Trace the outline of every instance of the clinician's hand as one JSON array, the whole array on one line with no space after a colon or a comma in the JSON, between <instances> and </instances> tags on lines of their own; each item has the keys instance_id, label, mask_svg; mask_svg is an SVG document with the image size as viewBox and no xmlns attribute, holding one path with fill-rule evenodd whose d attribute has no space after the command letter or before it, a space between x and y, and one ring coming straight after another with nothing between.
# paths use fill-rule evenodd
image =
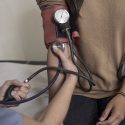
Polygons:
<instances>
[{"instance_id":1,"label":"clinician's hand","mask_svg":"<svg viewBox=\"0 0 125 125\"><path fill-rule=\"evenodd\" d=\"M73 63L71 59L71 57L66 57L64 54L59 48L55 47L54 48L55 53L59 56L62 62L63 67L68 70L75 71L73 72L78 72L77 68Z\"/></svg>"},{"instance_id":2,"label":"clinician's hand","mask_svg":"<svg viewBox=\"0 0 125 125\"><path fill-rule=\"evenodd\" d=\"M123 122L121 121L125 119L125 97L124 97L121 95L116 95L108 104L106 107L106 108L102 114L101 119L100 117L100 122L97 123L97 125L120 125L121 122Z\"/></svg>"},{"instance_id":3,"label":"clinician's hand","mask_svg":"<svg viewBox=\"0 0 125 125\"><path fill-rule=\"evenodd\" d=\"M0 88L0 100L3 100L4 98L4 96L6 92L9 87L9 86L13 85L18 86L12 91L11 95L18 101L27 97L27 95L30 89L31 88L29 84L23 83L19 82L21 81L15 80L8 80L4 82L4 83Z\"/></svg>"}]
</instances>

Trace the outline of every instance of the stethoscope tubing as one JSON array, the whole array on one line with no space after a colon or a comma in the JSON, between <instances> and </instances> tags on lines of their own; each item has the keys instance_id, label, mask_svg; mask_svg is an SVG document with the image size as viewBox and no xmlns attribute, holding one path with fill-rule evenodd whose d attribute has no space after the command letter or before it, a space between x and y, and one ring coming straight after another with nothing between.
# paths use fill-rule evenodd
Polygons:
<instances>
[{"instance_id":1,"label":"stethoscope tubing","mask_svg":"<svg viewBox=\"0 0 125 125\"><path fill-rule=\"evenodd\" d=\"M82 89L82 90L87 92L92 90L92 87L96 84L94 84L93 80L89 71L82 61L81 58L79 58L75 52L75 50L73 48L73 44L70 33L70 28L66 28L63 32L65 32L67 36L67 37L69 40L69 44L70 48L71 56L73 62L76 66L78 68L78 72L71 71L63 68L61 60L54 52L52 48L51 49L54 55L58 58L59 62L58 67L49 67L47 66L38 70L30 76L25 80L24 79L24 83L28 83L30 81L37 75L42 72L46 70L48 71L49 70L55 70L56 72L55 76L53 77L51 81L48 82L48 86L35 95L26 99L25 99L18 101L0 101L0 104L7 105L18 105L22 103L25 103L32 100L37 98L43 94L51 88L57 79L60 73L63 73L65 77L64 76L64 81L66 77L66 74L72 74L78 76L78 81L80 89ZM81 64L83 64L84 67L88 75L89 76L86 76L82 69L77 65L75 61L74 56L76 56L79 60ZM88 89L84 89L82 86L80 79L80 78L85 79L89 82L89 87ZM82 75L79 73L80 71L82 74Z\"/></svg>"},{"instance_id":2,"label":"stethoscope tubing","mask_svg":"<svg viewBox=\"0 0 125 125\"><path fill-rule=\"evenodd\" d=\"M72 74L85 79L91 82L93 82L85 76L81 75L76 72L68 70L61 68L57 67L59 68L55 67L45 67L43 68L42 68L37 71L28 78L26 79L29 81L35 77L35 76L41 72L45 71L46 70L56 70L57 72L50 84L48 84L48 86L37 94L33 96L26 99L25 99L18 101L9 101L11 102L0 101L0 104L7 105L18 105L22 103L25 103L39 97L40 96L50 89L55 82L56 79L55 79L57 76L58 75L61 73Z\"/></svg>"}]
</instances>

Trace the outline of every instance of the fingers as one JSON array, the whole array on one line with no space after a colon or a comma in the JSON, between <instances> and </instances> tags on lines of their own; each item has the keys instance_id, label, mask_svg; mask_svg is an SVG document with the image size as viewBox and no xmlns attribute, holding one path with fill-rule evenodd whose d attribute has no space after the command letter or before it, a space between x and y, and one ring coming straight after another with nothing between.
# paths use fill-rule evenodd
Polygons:
<instances>
[{"instance_id":1,"label":"fingers","mask_svg":"<svg viewBox=\"0 0 125 125\"><path fill-rule=\"evenodd\" d=\"M22 84L24 85L20 88L20 92L21 91L25 93L28 93L31 87L30 85L25 83L26 84Z\"/></svg>"},{"instance_id":2,"label":"fingers","mask_svg":"<svg viewBox=\"0 0 125 125\"><path fill-rule=\"evenodd\" d=\"M62 61L67 61L67 59L61 50L59 49L55 46L54 45L53 49L56 54L60 57Z\"/></svg>"},{"instance_id":3,"label":"fingers","mask_svg":"<svg viewBox=\"0 0 125 125\"><path fill-rule=\"evenodd\" d=\"M101 122L97 122L99 123L96 125L113 125L111 124L115 121L117 121L117 116L118 118L117 114L112 112L111 116L106 120Z\"/></svg>"},{"instance_id":4,"label":"fingers","mask_svg":"<svg viewBox=\"0 0 125 125\"><path fill-rule=\"evenodd\" d=\"M18 87L21 87L23 83L19 82L21 81L15 80L7 80L7 82L6 80L2 86L2 90L3 88L4 92L10 87L8 86L14 85Z\"/></svg>"},{"instance_id":5,"label":"fingers","mask_svg":"<svg viewBox=\"0 0 125 125\"><path fill-rule=\"evenodd\" d=\"M30 86L27 84L23 84L23 86L21 88L17 87L13 90L15 91L12 91L11 95L18 101L22 99L25 99L26 98L28 93L30 89Z\"/></svg>"},{"instance_id":6,"label":"fingers","mask_svg":"<svg viewBox=\"0 0 125 125\"><path fill-rule=\"evenodd\" d=\"M28 93L31 87L29 84L23 83L21 87L18 87L14 88L14 91L23 91L24 93Z\"/></svg>"},{"instance_id":7,"label":"fingers","mask_svg":"<svg viewBox=\"0 0 125 125\"><path fill-rule=\"evenodd\" d=\"M66 56L60 49L55 46L54 47L53 49L54 51L60 58L62 62L64 68L71 71L78 72L77 68L73 63L70 57L66 57Z\"/></svg>"},{"instance_id":8,"label":"fingers","mask_svg":"<svg viewBox=\"0 0 125 125\"><path fill-rule=\"evenodd\" d=\"M31 88L29 84L23 83L17 80L9 80L5 81L5 82L2 87L4 89L4 93L5 93L9 86L13 85L17 86L16 87L11 93L12 96L18 101L22 99L26 98L27 95L30 89Z\"/></svg>"},{"instance_id":9,"label":"fingers","mask_svg":"<svg viewBox=\"0 0 125 125\"><path fill-rule=\"evenodd\" d=\"M9 80L5 81L4 85L11 86L9 85L21 86L22 86L22 83L20 81L16 80Z\"/></svg>"},{"instance_id":10,"label":"fingers","mask_svg":"<svg viewBox=\"0 0 125 125\"><path fill-rule=\"evenodd\" d=\"M12 93L13 97L17 100L19 100L23 99L27 97L27 94L21 91L13 91Z\"/></svg>"},{"instance_id":11,"label":"fingers","mask_svg":"<svg viewBox=\"0 0 125 125\"><path fill-rule=\"evenodd\" d=\"M30 85L19 81L17 80L9 80L5 81L5 83L3 85L3 87L7 88L12 85L14 85L18 87L23 87L23 86L27 88L30 88Z\"/></svg>"},{"instance_id":12,"label":"fingers","mask_svg":"<svg viewBox=\"0 0 125 125\"><path fill-rule=\"evenodd\" d=\"M22 100L22 99L19 95L18 93L17 95L17 91L12 91L11 95L18 101Z\"/></svg>"},{"instance_id":13,"label":"fingers","mask_svg":"<svg viewBox=\"0 0 125 125\"><path fill-rule=\"evenodd\" d=\"M119 125L124 118L124 114L122 117L122 115L117 109L116 111L114 107L114 110L113 108L109 111L111 112L111 116L107 119L107 118L103 121L98 122L97 125Z\"/></svg>"},{"instance_id":14,"label":"fingers","mask_svg":"<svg viewBox=\"0 0 125 125\"><path fill-rule=\"evenodd\" d=\"M107 120L102 122L98 122L97 125L119 125L123 119L119 116L118 117L115 113L115 115L113 115Z\"/></svg>"},{"instance_id":15,"label":"fingers","mask_svg":"<svg viewBox=\"0 0 125 125\"><path fill-rule=\"evenodd\" d=\"M109 103L106 107L106 108L102 114L99 120L102 121L106 120L111 112L112 108L112 105L110 104Z\"/></svg>"},{"instance_id":16,"label":"fingers","mask_svg":"<svg viewBox=\"0 0 125 125\"><path fill-rule=\"evenodd\" d=\"M17 80L9 80L5 81L3 85L1 87L1 92L3 96L3 98L5 94L10 85L14 85L20 87L22 86L22 83Z\"/></svg>"},{"instance_id":17,"label":"fingers","mask_svg":"<svg viewBox=\"0 0 125 125\"><path fill-rule=\"evenodd\" d=\"M114 125L120 125L121 121L123 120L121 118L120 120L118 116L116 120L113 120L115 121L111 124Z\"/></svg>"}]
</instances>

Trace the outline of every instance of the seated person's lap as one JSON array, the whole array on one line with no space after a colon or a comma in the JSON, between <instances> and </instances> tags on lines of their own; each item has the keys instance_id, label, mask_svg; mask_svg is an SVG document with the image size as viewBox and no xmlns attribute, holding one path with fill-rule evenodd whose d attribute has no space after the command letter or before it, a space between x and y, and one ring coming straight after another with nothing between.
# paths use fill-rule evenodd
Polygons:
<instances>
[{"instance_id":1,"label":"seated person's lap","mask_svg":"<svg viewBox=\"0 0 125 125\"><path fill-rule=\"evenodd\" d=\"M22 116L18 113L9 109L1 108L0 109L0 125L9 125L7 124L12 125L23 125L23 121Z\"/></svg>"},{"instance_id":2,"label":"seated person's lap","mask_svg":"<svg viewBox=\"0 0 125 125\"><path fill-rule=\"evenodd\" d=\"M64 122L64 125L78 125L76 124L81 125L96 125L101 114L110 100L113 98L111 97L109 97L101 99L93 99L82 96L78 96L76 95L72 97L72 99L69 110ZM125 120L120 124L121 125L125 125Z\"/></svg>"},{"instance_id":3,"label":"seated person's lap","mask_svg":"<svg viewBox=\"0 0 125 125\"><path fill-rule=\"evenodd\" d=\"M94 122L95 124L98 119L98 110L96 100L88 98L81 96L73 96L70 106L67 116L64 122L64 125L93 125Z\"/></svg>"}]
</instances>

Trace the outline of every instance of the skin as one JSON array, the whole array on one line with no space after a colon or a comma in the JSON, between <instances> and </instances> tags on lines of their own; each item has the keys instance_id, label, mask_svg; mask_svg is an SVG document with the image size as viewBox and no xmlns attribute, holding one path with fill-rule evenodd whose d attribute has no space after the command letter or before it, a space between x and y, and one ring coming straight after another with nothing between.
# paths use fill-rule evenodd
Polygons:
<instances>
[{"instance_id":1,"label":"skin","mask_svg":"<svg viewBox=\"0 0 125 125\"><path fill-rule=\"evenodd\" d=\"M124 97L121 95L116 95L108 104L102 114L99 119L99 122L95 123L98 125L119 125L125 118L125 97ZM57 93L60 87L61 87L62 83L63 76L61 75L60 74L60 78L57 79L56 84L54 84L54 85L51 89L49 95L50 93L50 100L56 93L56 91ZM48 65L51 66L57 66L58 62L56 58L49 49L48 52ZM66 45L66 49L64 53L66 55L64 56L70 57L69 47L67 43ZM49 79L52 79L55 74L55 72L53 71L49 71L48 73ZM121 91L125 93L125 79L122 84L122 86L120 90L118 91ZM109 115L110 113L110 117Z\"/></svg>"},{"instance_id":2,"label":"skin","mask_svg":"<svg viewBox=\"0 0 125 125\"><path fill-rule=\"evenodd\" d=\"M108 104L100 117L99 122L98 121L97 125L101 124L99 125L119 125L124 118L125 120L125 98L121 95L116 95ZM53 98L58 91L62 84L60 83L62 83L63 75L60 75L60 76L57 80L55 85L53 86L49 92L50 101ZM57 66L57 61L56 59L52 54L49 48L48 53L48 65L51 66ZM55 74L55 72L53 71L49 71L48 73L49 79L52 79ZM125 79L122 84L123 85L119 91L121 91L125 93ZM70 54L65 51L65 56L70 56ZM45 1L45 4L47 0L43 0L42 2L44 3ZM66 50L68 48L67 46ZM110 117L109 115L110 113Z\"/></svg>"},{"instance_id":3,"label":"skin","mask_svg":"<svg viewBox=\"0 0 125 125\"><path fill-rule=\"evenodd\" d=\"M101 120L96 124L99 125L119 125L125 118L125 97L121 95L119 95L119 94L115 96L108 104L102 114L99 120ZM125 93L125 80L123 80L123 83L121 88L120 91ZM110 113L110 117L109 115Z\"/></svg>"},{"instance_id":4,"label":"skin","mask_svg":"<svg viewBox=\"0 0 125 125\"><path fill-rule=\"evenodd\" d=\"M51 101L54 97L62 85L64 77L63 74L60 74L52 87L50 88L49 93L49 102L51 102ZM51 46L49 46L48 51L47 57L47 61L48 65L47 63L48 66L53 66L58 67L58 61L57 57L54 57L56 56L52 53L51 48ZM66 42L65 45L65 49L63 53L65 56L65 57L70 59L70 51L69 46ZM50 80L55 76L56 72L51 70L49 71L48 72L48 79ZM42 114L37 118L40 122L43 117L44 113L46 113L46 108L43 113L42 111ZM63 124L64 123L60 124L63 125Z\"/></svg>"},{"instance_id":5,"label":"skin","mask_svg":"<svg viewBox=\"0 0 125 125\"><path fill-rule=\"evenodd\" d=\"M63 77L64 78L63 74L60 74L56 81L49 91L49 99L51 100L57 92L61 86L63 81ZM51 47L50 45L48 49L47 60L48 64L46 65L50 66L54 66L57 67L58 65L58 61L57 57L54 57L56 56L52 53L51 48ZM70 56L69 45L67 44L65 44L65 48L64 52L63 52L66 57L69 58L70 58ZM49 71L48 72L48 79L50 79L50 80L54 77L56 72L51 70Z\"/></svg>"},{"instance_id":6,"label":"skin","mask_svg":"<svg viewBox=\"0 0 125 125\"><path fill-rule=\"evenodd\" d=\"M7 82L6 80L0 88L0 100L3 100L4 98L4 96L6 92L9 87L9 86L13 85L18 86L12 91L11 95L18 101L22 99L26 98L27 95L30 89L30 85L25 83L23 83L17 80L7 80Z\"/></svg>"},{"instance_id":7,"label":"skin","mask_svg":"<svg viewBox=\"0 0 125 125\"><path fill-rule=\"evenodd\" d=\"M43 113L40 121L36 121L26 116L23 116L24 122L25 125L51 125L49 124L54 125L61 125L61 124L63 121L67 113L69 107L73 92L77 82L78 77L71 74L68 74L65 81L56 94L51 101L46 109L47 110ZM55 48L54 50L57 54L58 55L59 55L62 61L62 63L65 69L71 70L77 72L77 68L75 66L69 58L65 57L64 53L62 53L60 49Z\"/></svg>"},{"instance_id":8,"label":"skin","mask_svg":"<svg viewBox=\"0 0 125 125\"><path fill-rule=\"evenodd\" d=\"M123 119L124 121L125 115L125 98L123 96L119 95L116 96L110 101L106 107L106 108L102 114L102 116L100 118L100 122L97 123L97 125L118 125L120 124ZM109 117L110 112L111 114Z\"/></svg>"}]
</instances>

